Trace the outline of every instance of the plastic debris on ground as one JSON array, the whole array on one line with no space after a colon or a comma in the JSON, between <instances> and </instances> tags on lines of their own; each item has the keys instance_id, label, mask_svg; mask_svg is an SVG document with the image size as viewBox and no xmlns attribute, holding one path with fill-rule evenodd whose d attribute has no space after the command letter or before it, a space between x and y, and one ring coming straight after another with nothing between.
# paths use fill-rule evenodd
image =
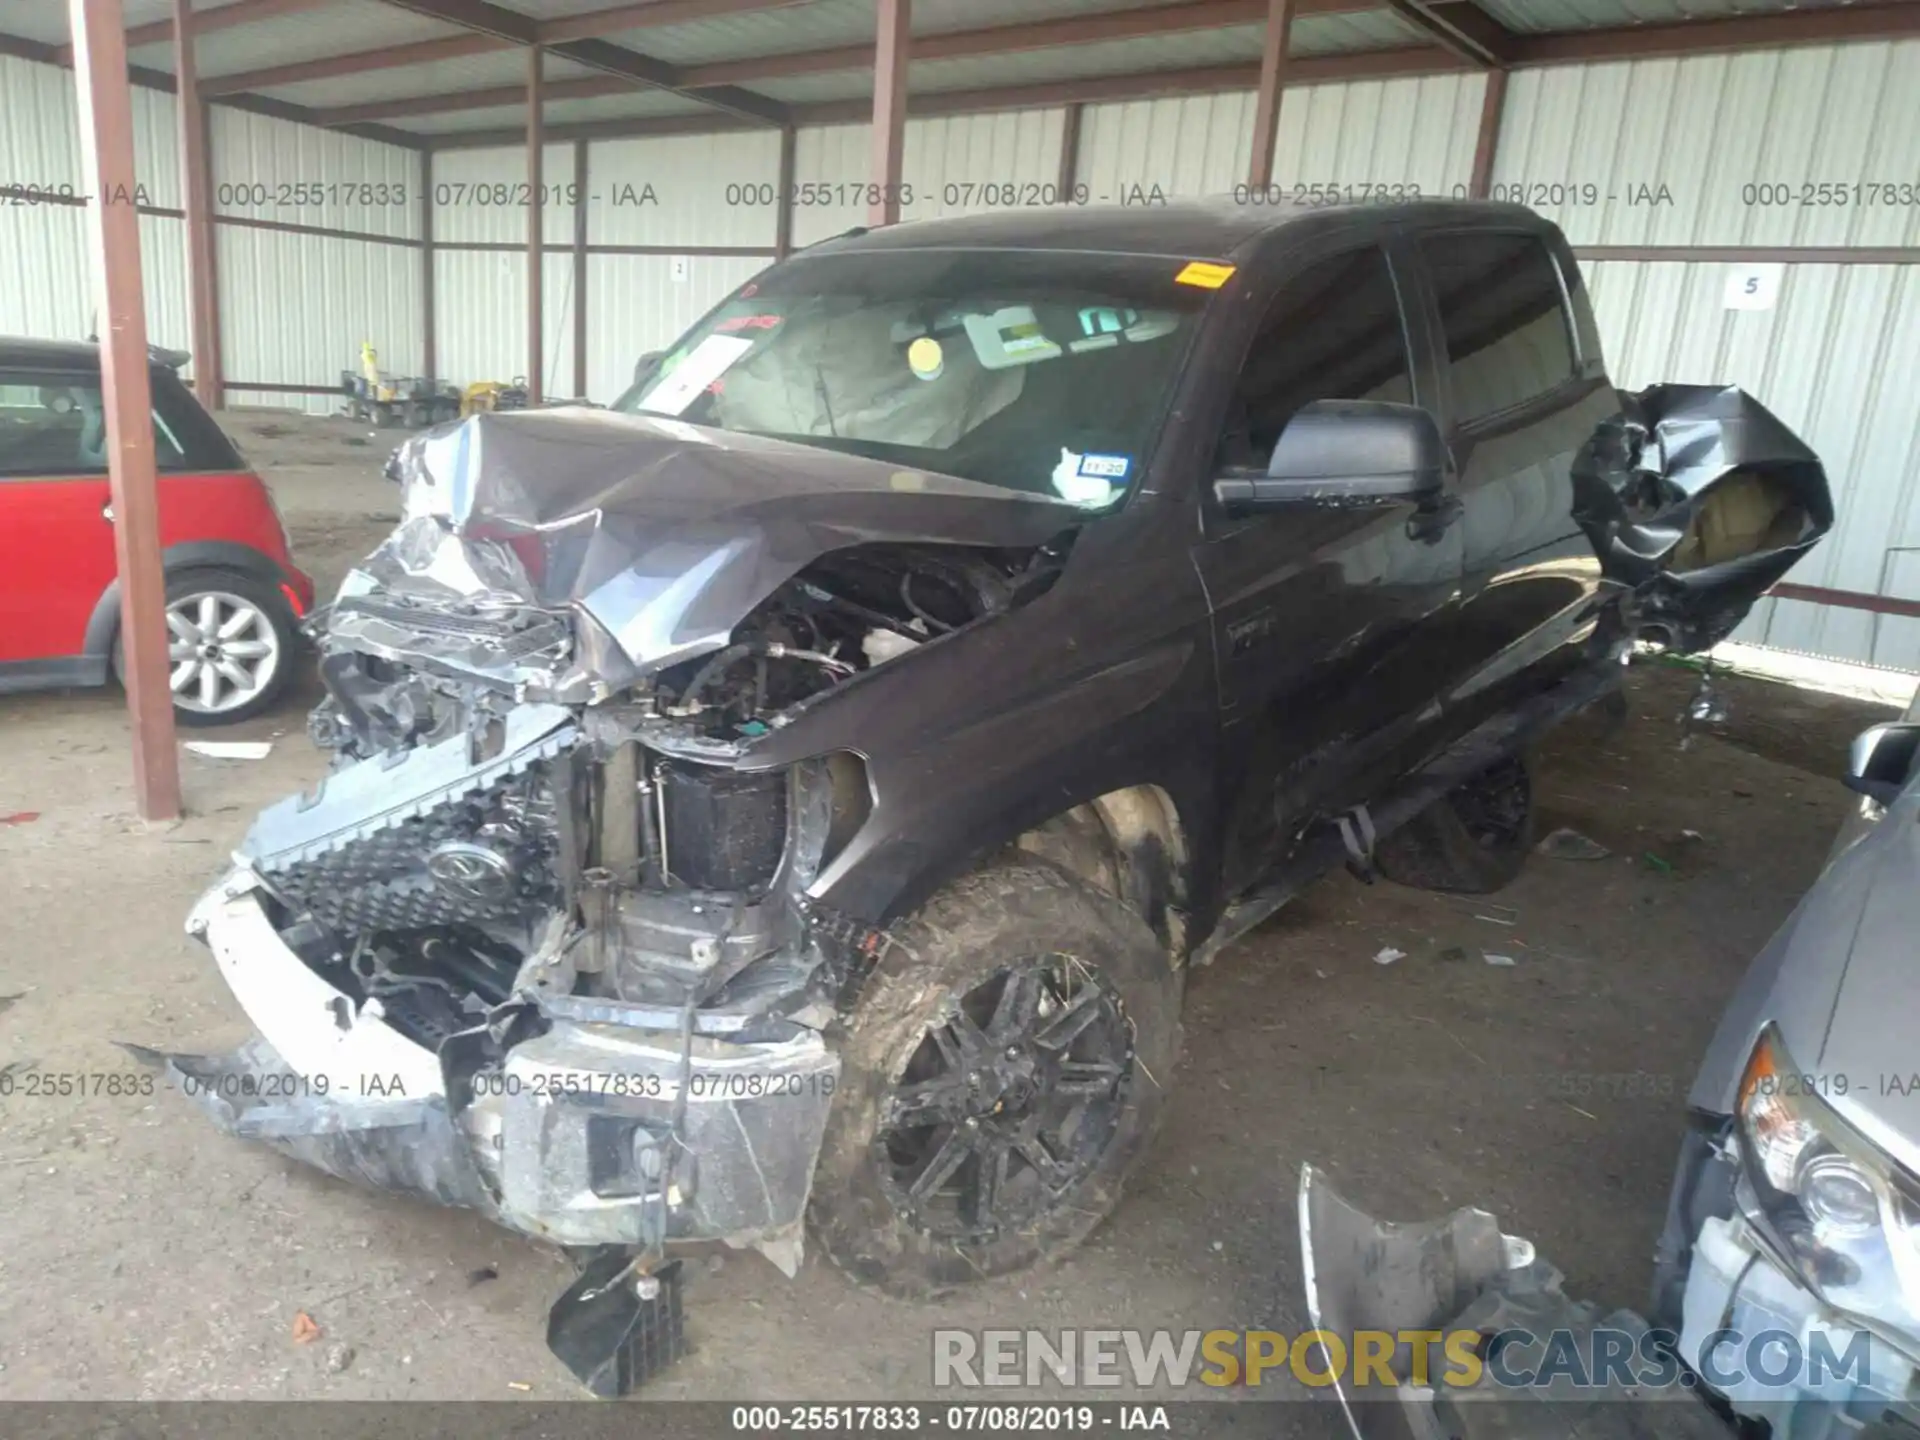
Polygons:
<instances>
[{"instance_id":1,"label":"plastic debris on ground","mask_svg":"<svg viewBox=\"0 0 1920 1440\"><path fill-rule=\"evenodd\" d=\"M292 1339L295 1344L308 1344L319 1338L322 1333L321 1328L304 1310L295 1313L292 1325Z\"/></svg>"},{"instance_id":2,"label":"plastic debris on ground","mask_svg":"<svg viewBox=\"0 0 1920 1440\"><path fill-rule=\"evenodd\" d=\"M1402 959L1406 958L1406 952L1391 946L1384 946L1373 958L1375 964L1382 966L1391 965Z\"/></svg>"},{"instance_id":3,"label":"plastic debris on ground","mask_svg":"<svg viewBox=\"0 0 1920 1440\"><path fill-rule=\"evenodd\" d=\"M183 746L187 751L205 758L255 760L265 759L271 753L273 746L271 741L186 741Z\"/></svg>"},{"instance_id":4,"label":"plastic debris on ground","mask_svg":"<svg viewBox=\"0 0 1920 1440\"><path fill-rule=\"evenodd\" d=\"M1563 827L1553 831L1535 846L1536 853L1554 859L1576 861L1593 861L1607 858L1611 853L1605 846L1570 828Z\"/></svg>"},{"instance_id":5,"label":"plastic debris on ground","mask_svg":"<svg viewBox=\"0 0 1920 1440\"><path fill-rule=\"evenodd\" d=\"M0 815L0 825L20 825L34 822L40 818L40 812L23 811Z\"/></svg>"},{"instance_id":6,"label":"plastic debris on ground","mask_svg":"<svg viewBox=\"0 0 1920 1440\"><path fill-rule=\"evenodd\" d=\"M1489 952L1483 952L1485 963L1490 966L1501 968L1511 968L1516 966L1517 962L1514 957L1508 955Z\"/></svg>"}]
</instances>

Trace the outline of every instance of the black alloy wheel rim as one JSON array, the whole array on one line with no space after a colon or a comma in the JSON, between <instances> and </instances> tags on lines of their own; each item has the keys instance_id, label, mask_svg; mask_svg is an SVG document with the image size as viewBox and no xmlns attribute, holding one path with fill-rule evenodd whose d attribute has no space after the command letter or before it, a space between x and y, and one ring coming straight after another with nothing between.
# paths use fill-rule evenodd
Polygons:
<instances>
[{"instance_id":1,"label":"black alloy wheel rim","mask_svg":"<svg viewBox=\"0 0 1920 1440\"><path fill-rule=\"evenodd\" d=\"M976 985L927 1029L882 1103L881 1124L873 1145L884 1187L897 1212L925 1234L953 1240L989 1240L1003 1233L1029 1230L1064 1203L1105 1155L1116 1136L1135 1066L1132 1033L1119 998L1092 968L1074 957L1055 955L1003 968Z\"/></svg>"},{"instance_id":2,"label":"black alloy wheel rim","mask_svg":"<svg viewBox=\"0 0 1920 1440\"><path fill-rule=\"evenodd\" d=\"M1455 812L1476 844L1487 850L1507 848L1518 843L1523 836L1531 806L1530 783L1525 765L1517 760L1505 761L1474 781L1459 788L1451 798Z\"/></svg>"}]
</instances>

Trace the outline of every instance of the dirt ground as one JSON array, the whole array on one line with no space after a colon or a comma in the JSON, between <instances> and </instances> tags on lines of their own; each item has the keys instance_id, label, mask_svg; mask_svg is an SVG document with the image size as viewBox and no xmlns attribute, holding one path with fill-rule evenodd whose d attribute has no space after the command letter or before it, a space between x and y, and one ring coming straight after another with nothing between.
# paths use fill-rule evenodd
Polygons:
<instances>
[{"instance_id":1,"label":"dirt ground","mask_svg":"<svg viewBox=\"0 0 1920 1440\"><path fill-rule=\"evenodd\" d=\"M1304 1322L1293 1196L1302 1161L1326 1167L1345 1194L1385 1218L1416 1219L1477 1202L1560 1264L1571 1290L1629 1306L1643 1303L1691 1071L1744 964L1812 880L1851 798L1835 780L1850 736L1883 711L1757 682L1726 682L1731 717L1682 751L1676 719L1693 681L1683 670L1651 665L1633 673L1630 719L1614 732L1585 717L1560 732L1542 757L1543 829L1571 825L1614 852L1591 863L1538 858L1495 906L1330 877L1190 982L1184 1054L1163 1132L1117 1215L1064 1265L922 1307L860 1291L814 1255L792 1283L751 1253L693 1261L686 1305L696 1353L646 1392L651 1398L893 1398L930 1395L933 1327L1296 1328ZM0 1398L566 1398L578 1392L543 1347L544 1311L570 1275L561 1259L473 1217L357 1190L217 1134L177 1095L20 1096L0 1098ZM0 827L0 1068L104 1077L137 1073L116 1040L185 1049L236 1043L246 1022L181 919L259 807L322 773L301 728L311 689L232 735L275 740L265 762L184 760L190 816L175 828L147 829L133 818L125 720L118 691L0 698L0 815L38 814ZM392 438L348 423L260 413L230 426L273 483L301 560L327 592L392 521L395 494L376 473ZM1322 1433L1323 1413L1290 1408L1282 1433ZM317 1342L293 1343L299 1312L321 1327Z\"/></svg>"}]
</instances>

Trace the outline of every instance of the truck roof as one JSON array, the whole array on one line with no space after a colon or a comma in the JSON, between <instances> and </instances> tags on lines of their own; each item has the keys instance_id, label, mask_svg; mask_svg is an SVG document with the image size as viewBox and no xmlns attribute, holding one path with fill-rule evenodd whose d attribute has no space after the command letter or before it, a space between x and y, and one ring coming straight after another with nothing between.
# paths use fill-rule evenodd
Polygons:
<instances>
[{"instance_id":1,"label":"truck roof","mask_svg":"<svg viewBox=\"0 0 1920 1440\"><path fill-rule=\"evenodd\" d=\"M1275 232L1311 221L1323 227L1472 226L1550 231L1552 224L1525 206L1484 201L1418 200L1389 203L1371 202L1240 204L1224 198L1153 203L1014 208L958 217L910 221L875 229L855 229L808 248L813 253L941 248L1005 249L1228 259L1247 251Z\"/></svg>"}]
</instances>

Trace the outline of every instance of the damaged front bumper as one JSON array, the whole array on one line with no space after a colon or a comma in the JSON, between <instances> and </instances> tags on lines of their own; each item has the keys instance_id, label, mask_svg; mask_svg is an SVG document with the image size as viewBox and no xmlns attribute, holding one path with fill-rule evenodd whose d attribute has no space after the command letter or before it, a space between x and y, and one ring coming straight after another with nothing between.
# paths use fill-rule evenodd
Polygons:
<instances>
[{"instance_id":1,"label":"damaged front bumper","mask_svg":"<svg viewBox=\"0 0 1920 1440\"><path fill-rule=\"evenodd\" d=\"M275 930L254 877L242 867L204 896L189 918L260 1034L229 1056L165 1056L175 1081L226 1133L261 1142L346 1180L479 1211L521 1234L569 1247L624 1246L655 1250L669 1243L716 1240L759 1249L790 1275L797 1269L805 1205L840 1063L816 1031L794 1024L750 1041L704 1030L700 1013L569 995L526 994L511 1021L452 1037L434 1054L389 1025L376 998L357 1003L308 966Z\"/></svg>"}]
</instances>

